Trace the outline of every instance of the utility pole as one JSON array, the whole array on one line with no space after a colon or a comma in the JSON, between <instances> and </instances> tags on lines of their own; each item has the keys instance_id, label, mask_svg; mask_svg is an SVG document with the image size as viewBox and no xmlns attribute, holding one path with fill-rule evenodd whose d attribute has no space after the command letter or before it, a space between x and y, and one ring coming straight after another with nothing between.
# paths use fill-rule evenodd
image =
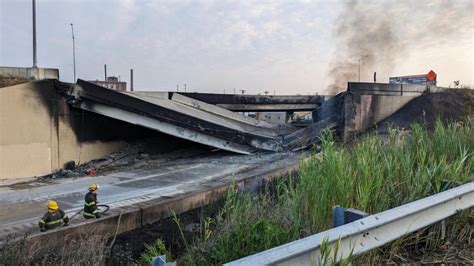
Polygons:
<instances>
[{"instance_id":1,"label":"utility pole","mask_svg":"<svg viewBox=\"0 0 474 266\"><path fill-rule=\"evenodd\" d=\"M240 90L243 96L245 94L246 90L242 89L243 90Z\"/></svg>"},{"instance_id":2,"label":"utility pole","mask_svg":"<svg viewBox=\"0 0 474 266\"><path fill-rule=\"evenodd\" d=\"M72 32L73 51L73 66L74 80L72 81L76 82L76 71L75 54L75 40L73 24L74 23L70 23Z\"/></svg>"},{"instance_id":3,"label":"utility pole","mask_svg":"<svg viewBox=\"0 0 474 266\"><path fill-rule=\"evenodd\" d=\"M107 81L107 66L108 65L104 64L104 81Z\"/></svg>"},{"instance_id":4,"label":"utility pole","mask_svg":"<svg viewBox=\"0 0 474 266\"><path fill-rule=\"evenodd\" d=\"M37 67L37 56L36 37L36 0L32 0L32 13L33 31L33 67Z\"/></svg>"},{"instance_id":5,"label":"utility pole","mask_svg":"<svg viewBox=\"0 0 474 266\"><path fill-rule=\"evenodd\" d=\"M184 92L186 92L186 82L184 85Z\"/></svg>"}]
</instances>

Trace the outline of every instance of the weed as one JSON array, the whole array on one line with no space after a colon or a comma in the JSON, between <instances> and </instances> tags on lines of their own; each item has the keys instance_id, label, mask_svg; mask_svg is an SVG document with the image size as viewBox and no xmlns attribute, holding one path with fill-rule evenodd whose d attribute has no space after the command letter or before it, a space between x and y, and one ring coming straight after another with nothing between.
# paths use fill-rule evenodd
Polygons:
<instances>
[{"instance_id":1,"label":"weed","mask_svg":"<svg viewBox=\"0 0 474 266\"><path fill-rule=\"evenodd\" d=\"M150 265L154 257L165 255L167 261L172 261L173 259L171 252L166 247L164 242L160 239L158 239L152 244L151 245L145 244L145 251L141 253L140 260L140 264L145 265Z\"/></svg>"},{"instance_id":2,"label":"weed","mask_svg":"<svg viewBox=\"0 0 474 266\"><path fill-rule=\"evenodd\" d=\"M89 232L72 235L63 235L45 240L37 239L30 239L26 236L19 240L13 240L7 241L2 244L0 256L0 265L92 265L99 265L104 264L106 256L108 235L101 234L95 230L90 230Z\"/></svg>"}]
</instances>

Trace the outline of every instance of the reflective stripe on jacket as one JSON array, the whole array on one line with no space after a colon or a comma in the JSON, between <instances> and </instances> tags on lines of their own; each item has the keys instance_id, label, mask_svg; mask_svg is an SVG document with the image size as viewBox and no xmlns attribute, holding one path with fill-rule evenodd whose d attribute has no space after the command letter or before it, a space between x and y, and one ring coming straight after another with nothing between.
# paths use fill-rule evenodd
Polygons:
<instances>
[{"instance_id":1,"label":"reflective stripe on jacket","mask_svg":"<svg viewBox=\"0 0 474 266\"><path fill-rule=\"evenodd\" d=\"M49 212L45 213L41 220L40 219L39 224L40 228L41 228L51 229L59 226L63 223L61 222L68 223L69 219L68 217L63 210L59 209L53 212Z\"/></svg>"},{"instance_id":2,"label":"reflective stripe on jacket","mask_svg":"<svg viewBox=\"0 0 474 266\"><path fill-rule=\"evenodd\" d=\"M85 200L83 214L84 216L95 217L97 212L98 212L97 207L97 195L91 192L88 192L85 197Z\"/></svg>"}]
</instances>

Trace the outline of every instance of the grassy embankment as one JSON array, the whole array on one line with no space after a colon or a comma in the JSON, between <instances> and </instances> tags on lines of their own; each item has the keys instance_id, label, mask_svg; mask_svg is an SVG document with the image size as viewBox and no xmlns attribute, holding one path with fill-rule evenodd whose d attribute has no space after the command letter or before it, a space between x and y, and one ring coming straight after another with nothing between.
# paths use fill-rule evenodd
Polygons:
<instances>
[{"instance_id":1,"label":"grassy embankment","mask_svg":"<svg viewBox=\"0 0 474 266\"><path fill-rule=\"evenodd\" d=\"M369 213L377 213L443 191L443 180L463 183L473 181L474 157L474 122L471 118L464 124L450 124L444 127L441 122L437 122L433 131L428 131L419 125L414 125L409 135L402 133L392 132L387 140L373 134L365 137L348 147L343 147L335 142L331 134L326 134L322 139L322 153L313 155L309 161L302 162L298 179L285 178L277 181L276 186L257 196L244 193L236 193L235 188L229 191L222 209L217 217L207 219L203 222L202 233L194 239L183 240L185 252L178 257L178 263L185 265L206 265L221 264L294 240L331 228L332 216L332 207L337 204L362 210ZM381 263L389 261L401 262L414 261L460 261L473 260L474 210L468 210L447 221L446 238L442 240L440 226L436 225L396 241L353 260L360 263ZM142 254L144 258L164 252L165 247L156 245L150 247Z\"/></svg>"}]
</instances>

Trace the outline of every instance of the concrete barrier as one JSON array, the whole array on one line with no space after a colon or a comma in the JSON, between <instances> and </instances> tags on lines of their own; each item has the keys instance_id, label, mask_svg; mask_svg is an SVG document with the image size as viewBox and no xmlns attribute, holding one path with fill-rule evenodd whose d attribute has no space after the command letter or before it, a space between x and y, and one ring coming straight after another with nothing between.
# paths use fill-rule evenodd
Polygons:
<instances>
[{"instance_id":1,"label":"concrete barrier","mask_svg":"<svg viewBox=\"0 0 474 266\"><path fill-rule=\"evenodd\" d=\"M28 67L0 67L0 77L9 77L29 79L39 80L44 79L59 79L59 70L57 69L48 68Z\"/></svg>"}]
</instances>

